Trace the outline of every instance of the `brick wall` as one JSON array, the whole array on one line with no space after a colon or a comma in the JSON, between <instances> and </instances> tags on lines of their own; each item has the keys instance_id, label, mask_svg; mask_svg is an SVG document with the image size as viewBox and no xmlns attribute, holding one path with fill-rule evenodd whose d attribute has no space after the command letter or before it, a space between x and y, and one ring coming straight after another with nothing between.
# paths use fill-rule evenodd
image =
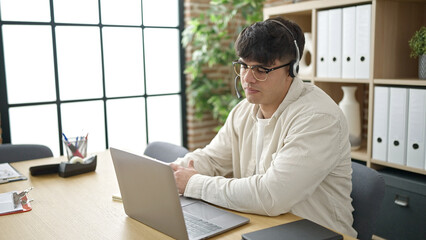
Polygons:
<instances>
[{"instance_id":1,"label":"brick wall","mask_svg":"<svg viewBox=\"0 0 426 240\"><path fill-rule=\"evenodd\" d=\"M188 149L193 150L206 146L216 134L215 128L219 123L215 120L211 114L205 114L201 120L194 117L194 110L188 103L187 105ZM205 13L208 8L209 8L210 0L185 0L184 4L185 10L185 23L188 23L192 18L197 16L201 13ZM227 66L215 66L211 68L205 67L203 71L209 78L216 79L229 79L229 88L233 89L232 81L233 77L233 71L231 65ZM192 56L192 51L191 47L187 47L185 52L186 56L186 61L190 61ZM187 75L186 80L187 87L191 82L191 77ZM234 26L230 26L230 31L236 31ZM225 46L229 46L230 41L222 43Z\"/></svg>"}]
</instances>

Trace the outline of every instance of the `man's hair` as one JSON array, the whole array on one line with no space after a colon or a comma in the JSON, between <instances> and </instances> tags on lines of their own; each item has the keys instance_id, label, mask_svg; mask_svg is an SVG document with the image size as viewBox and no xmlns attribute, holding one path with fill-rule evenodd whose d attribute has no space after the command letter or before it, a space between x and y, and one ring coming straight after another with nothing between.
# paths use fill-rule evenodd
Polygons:
<instances>
[{"instance_id":1,"label":"man's hair","mask_svg":"<svg viewBox=\"0 0 426 240\"><path fill-rule=\"evenodd\" d=\"M287 29L279 24L271 20L279 21L287 27L291 32L296 40L299 50L299 56L302 56L303 50L304 50L305 40L302 30L297 24L289 20L279 17L275 17L264 21L255 23L245 28L239 35L235 43L235 49L237 56L248 61L255 61L265 65L266 66L270 66L274 64L275 60L287 61L296 60L296 48L293 37Z\"/></svg>"}]
</instances>

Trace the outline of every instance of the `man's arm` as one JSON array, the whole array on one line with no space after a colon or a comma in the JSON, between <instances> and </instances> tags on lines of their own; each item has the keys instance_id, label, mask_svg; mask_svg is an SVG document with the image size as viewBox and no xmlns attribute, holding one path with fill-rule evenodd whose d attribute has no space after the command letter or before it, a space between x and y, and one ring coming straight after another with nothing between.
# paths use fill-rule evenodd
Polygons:
<instances>
[{"instance_id":1,"label":"man's arm","mask_svg":"<svg viewBox=\"0 0 426 240\"><path fill-rule=\"evenodd\" d=\"M229 176L232 172L232 140L234 137L235 131L233 128L233 123L236 112L240 106L241 101L230 113L223 127L219 131L218 133L207 146L202 149L198 149L193 152L187 154L182 158L178 158L173 164L179 165L183 167L188 167L190 161L194 162L193 166L194 166L198 173L209 176Z\"/></svg>"},{"instance_id":2,"label":"man's arm","mask_svg":"<svg viewBox=\"0 0 426 240\"><path fill-rule=\"evenodd\" d=\"M182 194L184 193L186 186L189 180L193 175L198 174L194 167L194 161L190 160L188 166L186 167L172 163L170 165L172 168L174 172L175 179L177 188L179 193Z\"/></svg>"}]
</instances>

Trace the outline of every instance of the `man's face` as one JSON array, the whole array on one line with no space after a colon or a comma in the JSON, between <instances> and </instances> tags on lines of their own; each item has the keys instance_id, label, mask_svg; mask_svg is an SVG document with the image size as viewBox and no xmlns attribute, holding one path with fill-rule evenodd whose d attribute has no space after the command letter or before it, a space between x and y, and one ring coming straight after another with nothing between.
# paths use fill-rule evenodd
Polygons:
<instances>
[{"instance_id":1,"label":"man's face","mask_svg":"<svg viewBox=\"0 0 426 240\"><path fill-rule=\"evenodd\" d=\"M275 111L286 95L293 79L289 75L289 67L285 67L274 70L268 73L265 81L260 81L254 76L252 70L256 74L256 69L245 69L246 73L241 75L241 83L243 88L245 92L246 97L249 102L255 104L260 104L262 110ZM245 63L246 65L251 66L261 65L266 68L270 69L288 63L286 62L282 62L278 60L275 60L274 64L270 66L264 66L258 62L248 61L243 60L245 59L240 59L240 61Z\"/></svg>"}]
</instances>

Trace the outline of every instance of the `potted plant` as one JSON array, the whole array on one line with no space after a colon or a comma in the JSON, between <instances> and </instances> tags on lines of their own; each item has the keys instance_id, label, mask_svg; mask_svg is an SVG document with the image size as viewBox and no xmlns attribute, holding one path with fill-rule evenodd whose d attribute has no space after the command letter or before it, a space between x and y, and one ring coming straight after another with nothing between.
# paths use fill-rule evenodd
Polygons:
<instances>
[{"instance_id":1,"label":"potted plant","mask_svg":"<svg viewBox=\"0 0 426 240\"><path fill-rule=\"evenodd\" d=\"M409 46L411 49L410 57L419 57L419 78L422 79L426 79L426 27L422 26L413 36L409 41Z\"/></svg>"},{"instance_id":2,"label":"potted plant","mask_svg":"<svg viewBox=\"0 0 426 240\"><path fill-rule=\"evenodd\" d=\"M191 60L187 62L185 71L192 79L187 89L188 96L190 105L194 107L196 119L201 120L205 113L210 113L218 122L217 131L223 125L230 111L240 100L236 98L233 90L232 83L233 77L226 78L210 76L205 73L206 68L212 71L220 71L221 67L229 68L229 72L233 72L231 63L235 58L233 42L237 34L246 26L263 19L262 12L264 0L211 0L207 11L192 19L183 32L182 37L182 42L185 47L190 47L193 51Z\"/></svg>"}]
</instances>

